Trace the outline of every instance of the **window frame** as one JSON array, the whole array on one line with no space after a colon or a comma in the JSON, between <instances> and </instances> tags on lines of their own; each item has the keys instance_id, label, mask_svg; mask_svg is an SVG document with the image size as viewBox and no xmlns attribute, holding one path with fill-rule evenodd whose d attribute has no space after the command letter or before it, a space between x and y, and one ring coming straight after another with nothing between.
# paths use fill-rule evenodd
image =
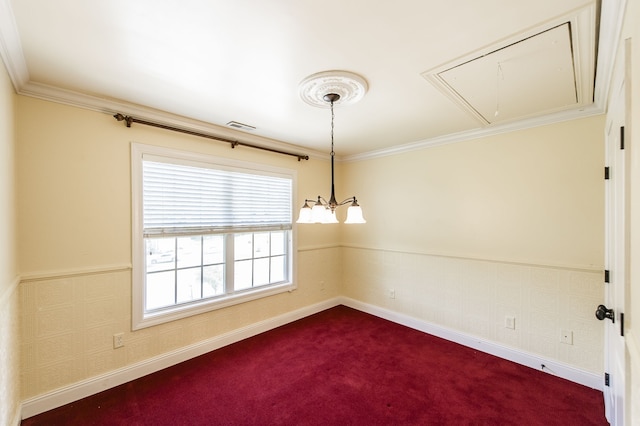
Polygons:
<instances>
[{"instance_id":1,"label":"window frame","mask_svg":"<svg viewBox=\"0 0 640 426\"><path fill-rule=\"evenodd\" d=\"M296 225L293 219L297 179L296 170L224 158L213 155L131 142L132 221L132 330L144 328L222 308L286 292L290 292L296 289ZM271 174L291 179L292 217L291 227L286 233L289 254L286 261L288 279L283 282L245 289L212 298L194 301L153 312L145 312L146 257L143 218L143 161L145 156L165 158L170 163L182 164L186 163L197 164L218 169L260 174ZM233 238L234 235L249 232L258 233L267 231L257 230L240 230L221 233L226 238ZM233 253L227 253L225 264L233 260Z\"/></svg>"}]
</instances>

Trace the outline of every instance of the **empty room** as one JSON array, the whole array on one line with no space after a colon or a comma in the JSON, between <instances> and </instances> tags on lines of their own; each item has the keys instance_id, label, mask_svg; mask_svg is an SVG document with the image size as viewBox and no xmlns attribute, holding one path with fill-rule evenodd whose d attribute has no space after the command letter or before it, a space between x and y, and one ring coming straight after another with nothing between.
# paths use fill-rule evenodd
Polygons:
<instances>
[{"instance_id":1,"label":"empty room","mask_svg":"<svg viewBox=\"0 0 640 426\"><path fill-rule=\"evenodd\" d=\"M408 425L511 424L640 425L640 311L640 230L632 223L640 208L640 114L640 1L624 0L390 2L336 1L162 1L0 0L0 425Z\"/></svg>"}]
</instances>

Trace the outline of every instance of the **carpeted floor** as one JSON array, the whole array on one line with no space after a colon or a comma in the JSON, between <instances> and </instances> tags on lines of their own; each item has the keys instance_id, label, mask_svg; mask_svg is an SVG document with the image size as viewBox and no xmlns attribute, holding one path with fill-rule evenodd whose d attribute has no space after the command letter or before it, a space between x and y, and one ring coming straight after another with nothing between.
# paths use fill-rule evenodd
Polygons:
<instances>
[{"instance_id":1,"label":"carpeted floor","mask_svg":"<svg viewBox=\"0 0 640 426\"><path fill-rule=\"evenodd\" d=\"M606 425L602 393L598 391L345 307L339 306L147 376L48 412L23 420L22 426L52 425L546 425Z\"/></svg>"}]
</instances>

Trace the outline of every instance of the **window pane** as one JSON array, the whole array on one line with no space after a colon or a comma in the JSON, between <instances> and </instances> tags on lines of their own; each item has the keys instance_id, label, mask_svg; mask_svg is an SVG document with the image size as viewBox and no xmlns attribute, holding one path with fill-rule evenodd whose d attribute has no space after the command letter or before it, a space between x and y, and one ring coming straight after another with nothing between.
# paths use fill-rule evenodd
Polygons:
<instances>
[{"instance_id":1,"label":"window pane","mask_svg":"<svg viewBox=\"0 0 640 426\"><path fill-rule=\"evenodd\" d=\"M181 303L199 299L201 299L202 294L201 289L201 268L193 268L181 270L178 270L177 275L178 282L177 287L177 303Z\"/></svg>"},{"instance_id":2,"label":"window pane","mask_svg":"<svg viewBox=\"0 0 640 426\"><path fill-rule=\"evenodd\" d=\"M259 233L254 234L254 252L253 256L257 258L258 257L264 257L269 256L269 247L270 249L269 240L269 232Z\"/></svg>"},{"instance_id":3,"label":"window pane","mask_svg":"<svg viewBox=\"0 0 640 426\"><path fill-rule=\"evenodd\" d=\"M174 271L169 271L167 272L151 273L147 275L146 283L145 302L146 300L145 309L146 311L175 304L175 275Z\"/></svg>"},{"instance_id":4,"label":"window pane","mask_svg":"<svg viewBox=\"0 0 640 426\"><path fill-rule=\"evenodd\" d=\"M203 238L203 264L207 265L224 263L224 236L220 235L204 235Z\"/></svg>"},{"instance_id":5,"label":"window pane","mask_svg":"<svg viewBox=\"0 0 640 426\"><path fill-rule=\"evenodd\" d=\"M269 267L270 265L269 258L261 258L259 259L255 259L254 262L253 280L254 286L259 286L264 285L269 283Z\"/></svg>"},{"instance_id":6,"label":"window pane","mask_svg":"<svg viewBox=\"0 0 640 426\"><path fill-rule=\"evenodd\" d=\"M150 272L175 269L175 238L146 238L145 244L146 271Z\"/></svg>"},{"instance_id":7,"label":"window pane","mask_svg":"<svg viewBox=\"0 0 640 426\"><path fill-rule=\"evenodd\" d=\"M250 259L252 258L253 250L252 239L253 241L253 234L249 233L247 234L236 234L235 237L234 244L235 260Z\"/></svg>"},{"instance_id":8,"label":"window pane","mask_svg":"<svg viewBox=\"0 0 640 426\"><path fill-rule=\"evenodd\" d=\"M236 261L234 265L234 290L240 290L246 289L252 287L252 260L246 260L242 261Z\"/></svg>"},{"instance_id":9,"label":"window pane","mask_svg":"<svg viewBox=\"0 0 640 426\"><path fill-rule=\"evenodd\" d=\"M203 272L204 276L203 281L203 298L211 297L219 295L224 294L225 289L224 284L224 265L216 265L212 266L208 266L203 268Z\"/></svg>"},{"instance_id":10,"label":"window pane","mask_svg":"<svg viewBox=\"0 0 640 426\"><path fill-rule=\"evenodd\" d=\"M226 294L225 267L225 241L233 236L235 261L233 282L228 283L237 291L287 281L287 257L288 231L263 232L222 235L206 235L163 238L145 238L145 245L148 277L145 291L146 299L145 310L152 310L201 299Z\"/></svg>"},{"instance_id":11,"label":"window pane","mask_svg":"<svg viewBox=\"0 0 640 426\"><path fill-rule=\"evenodd\" d=\"M201 265L202 257L201 236L193 236L189 237L181 237L177 238L177 264L178 268L183 268L197 266Z\"/></svg>"},{"instance_id":12,"label":"window pane","mask_svg":"<svg viewBox=\"0 0 640 426\"><path fill-rule=\"evenodd\" d=\"M286 232L282 231L283 232L271 232L271 255L281 255L285 254L285 243L286 241L285 236Z\"/></svg>"},{"instance_id":13,"label":"window pane","mask_svg":"<svg viewBox=\"0 0 640 426\"><path fill-rule=\"evenodd\" d=\"M280 282L285 280L285 256L271 257L271 281L272 283L276 282Z\"/></svg>"}]
</instances>

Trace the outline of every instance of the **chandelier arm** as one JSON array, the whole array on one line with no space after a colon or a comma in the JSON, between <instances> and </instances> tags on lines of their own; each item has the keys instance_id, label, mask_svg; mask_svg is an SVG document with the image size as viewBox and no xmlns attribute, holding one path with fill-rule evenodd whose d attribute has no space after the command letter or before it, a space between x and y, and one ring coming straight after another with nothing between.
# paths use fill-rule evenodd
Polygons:
<instances>
[{"instance_id":1,"label":"chandelier arm","mask_svg":"<svg viewBox=\"0 0 640 426\"><path fill-rule=\"evenodd\" d=\"M324 197L320 196L318 196L317 200L311 200L315 202L320 202L321 205L325 206L329 206L330 204Z\"/></svg>"},{"instance_id":2,"label":"chandelier arm","mask_svg":"<svg viewBox=\"0 0 640 426\"><path fill-rule=\"evenodd\" d=\"M349 198L348 198L342 201L337 205L340 206L350 203L354 203L352 202L356 201L356 197L354 196Z\"/></svg>"}]
</instances>

